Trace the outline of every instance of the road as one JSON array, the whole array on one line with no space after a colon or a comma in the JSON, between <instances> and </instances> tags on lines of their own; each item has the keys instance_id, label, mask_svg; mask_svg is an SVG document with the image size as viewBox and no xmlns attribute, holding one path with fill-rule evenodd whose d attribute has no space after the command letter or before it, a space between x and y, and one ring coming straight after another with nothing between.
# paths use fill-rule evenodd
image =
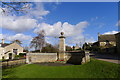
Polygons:
<instances>
[{"instance_id":1,"label":"road","mask_svg":"<svg viewBox=\"0 0 120 80\"><path fill-rule=\"evenodd\" d=\"M119 57L116 55L117 56L113 55L103 54L91 53L91 57L95 58L96 59L106 61L114 63L120 64L120 57Z\"/></svg>"}]
</instances>

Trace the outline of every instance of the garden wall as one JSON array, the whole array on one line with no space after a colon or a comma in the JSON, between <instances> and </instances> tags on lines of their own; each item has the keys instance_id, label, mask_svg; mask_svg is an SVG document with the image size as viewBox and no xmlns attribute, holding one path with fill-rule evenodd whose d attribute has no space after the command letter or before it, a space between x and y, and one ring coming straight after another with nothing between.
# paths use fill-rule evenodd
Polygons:
<instances>
[{"instance_id":1,"label":"garden wall","mask_svg":"<svg viewBox=\"0 0 120 80\"><path fill-rule=\"evenodd\" d=\"M17 65L25 64L26 63L26 59L21 59L17 60L8 60L10 61L6 60L8 61L4 61L3 60L2 65L3 68L10 67Z\"/></svg>"},{"instance_id":2,"label":"garden wall","mask_svg":"<svg viewBox=\"0 0 120 80\"><path fill-rule=\"evenodd\" d=\"M26 63L35 63L48 62L54 62L58 60L59 60L58 54L59 55L58 53L28 53L26 57ZM65 63L78 64L82 64L90 61L90 58L89 53L85 53L75 52L68 52L70 53L65 53L64 55L64 59Z\"/></svg>"},{"instance_id":3,"label":"garden wall","mask_svg":"<svg viewBox=\"0 0 120 80\"><path fill-rule=\"evenodd\" d=\"M90 57L89 53L80 53L76 52L72 52L70 53L65 53L65 57L66 63L79 64L83 64L90 61Z\"/></svg>"},{"instance_id":4,"label":"garden wall","mask_svg":"<svg viewBox=\"0 0 120 80\"><path fill-rule=\"evenodd\" d=\"M57 53L28 53L26 57L26 59L27 63L31 62L29 63L34 63L47 62L53 62L57 60Z\"/></svg>"}]
</instances>

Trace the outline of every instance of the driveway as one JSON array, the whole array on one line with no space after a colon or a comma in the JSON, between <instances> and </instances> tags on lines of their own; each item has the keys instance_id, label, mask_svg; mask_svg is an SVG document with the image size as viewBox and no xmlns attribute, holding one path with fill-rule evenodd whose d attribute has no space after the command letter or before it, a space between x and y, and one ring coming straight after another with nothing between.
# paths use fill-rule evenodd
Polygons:
<instances>
[{"instance_id":1,"label":"driveway","mask_svg":"<svg viewBox=\"0 0 120 80\"><path fill-rule=\"evenodd\" d=\"M114 63L120 64L120 56L119 58L116 54L116 57L115 55L103 54L93 53L89 54L92 55L90 56L96 59L106 61Z\"/></svg>"}]
</instances>

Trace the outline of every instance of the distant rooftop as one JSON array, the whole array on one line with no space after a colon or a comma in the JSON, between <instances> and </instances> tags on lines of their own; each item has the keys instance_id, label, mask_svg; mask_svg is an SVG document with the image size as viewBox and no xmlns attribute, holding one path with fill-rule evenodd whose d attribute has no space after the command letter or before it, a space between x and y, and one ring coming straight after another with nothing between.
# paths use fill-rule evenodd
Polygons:
<instances>
[{"instance_id":1,"label":"distant rooftop","mask_svg":"<svg viewBox=\"0 0 120 80\"><path fill-rule=\"evenodd\" d=\"M1 46L0 47L5 47L11 44L7 43L3 43L5 44L0 43Z\"/></svg>"},{"instance_id":2,"label":"distant rooftop","mask_svg":"<svg viewBox=\"0 0 120 80\"><path fill-rule=\"evenodd\" d=\"M103 35L99 35L98 37L98 41L102 42L106 42L106 40L111 41L116 41L115 36L114 34L105 34Z\"/></svg>"}]
</instances>

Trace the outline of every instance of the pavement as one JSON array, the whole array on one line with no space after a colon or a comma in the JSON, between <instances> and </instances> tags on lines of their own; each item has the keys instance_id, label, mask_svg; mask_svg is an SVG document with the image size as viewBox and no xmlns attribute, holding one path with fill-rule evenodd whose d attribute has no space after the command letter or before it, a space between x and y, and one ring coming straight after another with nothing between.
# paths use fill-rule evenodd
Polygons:
<instances>
[{"instance_id":1,"label":"pavement","mask_svg":"<svg viewBox=\"0 0 120 80\"><path fill-rule=\"evenodd\" d=\"M114 63L119 64L120 64L120 57L119 57L116 55L104 54L92 53L90 53L90 56L98 60L100 60Z\"/></svg>"}]
</instances>

